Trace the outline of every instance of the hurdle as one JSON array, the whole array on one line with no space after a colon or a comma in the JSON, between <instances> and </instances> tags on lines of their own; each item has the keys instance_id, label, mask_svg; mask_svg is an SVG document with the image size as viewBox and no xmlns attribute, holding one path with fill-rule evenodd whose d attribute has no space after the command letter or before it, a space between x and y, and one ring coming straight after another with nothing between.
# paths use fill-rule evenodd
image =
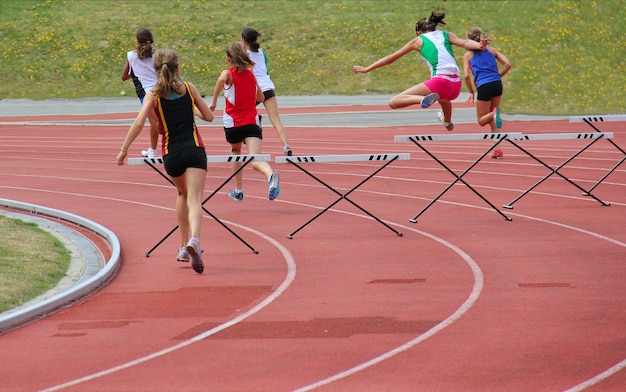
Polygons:
<instances>
[{"instance_id":1,"label":"hurdle","mask_svg":"<svg viewBox=\"0 0 626 392\"><path fill-rule=\"evenodd\" d=\"M248 155L207 155L207 163L242 163L242 165L205 198L202 202L202 207L203 211L234 236L256 254L259 252L212 213L203 206L218 192L237 174L253 160L260 161L270 161L272 157L268 154L250 154ZM140 165L147 164L161 176L167 180L171 185L175 186L171 179L155 166L163 163L163 157L156 157L154 158L128 158L128 165ZM147 258L148 256L180 227L177 225L172 229L145 254Z\"/></svg>"},{"instance_id":2,"label":"hurdle","mask_svg":"<svg viewBox=\"0 0 626 392\"><path fill-rule=\"evenodd\" d=\"M492 203L467 182L462 178L468 173L492 150L505 140L509 140L510 138L521 137L522 134L518 132L506 133L456 134L409 135L398 135L394 136L394 142L412 142L416 145L429 156L453 176L456 178L440 193L432 200L415 216L409 222L416 223L418 218L459 181L463 184L506 220L509 221L513 220L501 211ZM422 145L425 143L436 141L479 141L481 140L494 141L485 152L460 174L458 174L451 169L432 153Z\"/></svg>"},{"instance_id":3,"label":"hurdle","mask_svg":"<svg viewBox=\"0 0 626 392\"><path fill-rule=\"evenodd\" d=\"M502 207L512 210L513 204L530 192L553 175L557 175L598 202L603 206L609 206L610 204L603 201L592 194L591 191L587 191L583 188L558 171L570 162L577 157L594 144L601 139L609 139L613 138L613 133L565 133L543 134L525 134L508 140L510 143L540 164L547 168L550 172L521 194L508 204ZM518 141L534 141L537 140L591 140L587 144L578 151L555 168L552 167L519 145Z\"/></svg>"},{"instance_id":4,"label":"hurdle","mask_svg":"<svg viewBox=\"0 0 626 392\"><path fill-rule=\"evenodd\" d=\"M345 200L399 236L403 236L401 233L347 197L358 188L368 181L393 162L397 160L410 160L410 153L384 153L382 154L354 154L332 155L300 156L282 156L274 158L277 164L284 163L290 163L303 172L339 196L340 197L329 205L287 236L290 240L298 232L311 223L334 206L341 200ZM355 161L386 162L348 191L344 193L340 192L303 167L302 164L321 163L357 162Z\"/></svg>"},{"instance_id":5,"label":"hurdle","mask_svg":"<svg viewBox=\"0 0 626 392\"><path fill-rule=\"evenodd\" d=\"M626 115L589 115L585 116L576 116L570 117L570 123L584 122L597 132L601 133L602 131L596 127L593 123L613 122L622 122L626 121ZM622 164L626 161L626 152L611 139L607 139L607 141L623 154L623 157L604 175L591 187L585 192L582 194L588 197L588 193L592 191L601 183Z\"/></svg>"}]
</instances>

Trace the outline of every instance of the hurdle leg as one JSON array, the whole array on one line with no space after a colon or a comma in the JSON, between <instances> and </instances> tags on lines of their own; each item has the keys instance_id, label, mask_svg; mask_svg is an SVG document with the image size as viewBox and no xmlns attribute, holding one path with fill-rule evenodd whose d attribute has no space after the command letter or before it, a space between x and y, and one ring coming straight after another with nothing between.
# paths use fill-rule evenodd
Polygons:
<instances>
[{"instance_id":1,"label":"hurdle leg","mask_svg":"<svg viewBox=\"0 0 626 392\"><path fill-rule=\"evenodd\" d=\"M626 161L626 152L620 147L611 139L605 139L610 143L619 151L624 155L620 161L604 175L591 187L587 191L583 192L583 196L589 196L590 193L600 184L611 174L621 165ZM597 132L601 133L601 131L595 126L586 118L583 118L583 121L591 127Z\"/></svg>"},{"instance_id":2,"label":"hurdle leg","mask_svg":"<svg viewBox=\"0 0 626 392\"><path fill-rule=\"evenodd\" d=\"M180 227L177 225L171 230L159 241L145 254L146 257L150 257L150 254L168 238Z\"/></svg>"},{"instance_id":3,"label":"hurdle leg","mask_svg":"<svg viewBox=\"0 0 626 392\"><path fill-rule=\"evenodd\" d=\"M612 168L606 173L591 187L587 190L582 193L585 196L592 196L591 193L595 188L599 185L611 174L622 164L626 161L626 152L624 156L613 168Z\"/></svg>"},{"instance_id":4,"label":"hurdle leg","mask_svg":"<svg viewBox=\"0 0 626 392\"><path fill-rule=\"evenodd\" d=\"M559 172L559 170L569 163L601 138L593 140L582 149L554 169L516 143L510 140L508 141L520 150L548 169L550 172L512 201L508 204L503 206L504 208L513 209L513 204L523 197L554 174L557 175L571 184L584 193L587 191ZM589 192L588 196L590 196L604 206L609 206L610 204L604 202Z\"/></svg>"},{"instance_id":5,"label":"hurdle leg","mask_svg":"<svg viewBox=\"0 0 626 392\"><path fill-rule=\"evenodd\" d=\"M240 167L207 197L202 202L202 208L208 215L250 249L257 255L259 252L218 218L203 206L204 204L214 196L218 192L237 174L254 159L253 157L245 162ZM177 225L169 232L150 249L146 254L147 257L180 227ZM147 160L143 160L146 163L160 175L168 181L171 185L175 186L172 180L161 172L157 167Z\"/></svg>"},{"instance_id":6,"label":"hurdle leg","mask_svg":"<svg viewBox=\"0 0 626 392\"><path fill-rule=\"evenodd\" d=\"M459 175L458 175L434 155L414 139L411 139L414 143L447 171L455 177L455 180L451 183L438 195L432 200L415 216L409 221L412 223L416 223L418 218L460 180L463 184L486 203L506 220L511 221L512 219L503 213L492 203L483 196L468 183L461 178L474 168L486 155L500 144L505 138L498 140L495 144L486 151L473 163L464 171Z\"/></svg>"},{"instance_id":7,"label":"hurdle leg","mask_svg":"<svg viewBox=\"0 0 626 392\"><path fill-rule=\"evenodd\" d=\"M287 160L300 170L339 196L339 198L332 203L291 233L286 236L290 239L292 239L294 235L334 206L340 201L344 199L363 212L401 237L402 233L396 230L383 221L378 218L371 213L360 206L356 203L346 197L348 195L370 179L386 167L392 162L398 158L396 157L390 160L360 182L346 193L342 194L332 187L296 163L290 160Z\"/></svg>"},{"instance_id":8,"label":"hurdle leg","mask_svg":"<svg viewBox=\"0 0 626 392\"><path fill-rule=\"evenodd\" d=\"M385 168L395 160L398 158L396 157L387 162L382 166L359 183L354 187L344 194L341 197L354 206L371 217L372 218L395 233L399 236L403 235L402 233L396 230L386 223L347 197L351 193L373 177L378 173Z\"/></svg>"},{"instance_id":9,"label":"hurdle leg","mask_svg":"<svg viewBox=\"0 0 626 392\"><path fill-rule=\"evenodd\" d=\"M245 162L213 191L213 192L202 201L202 209L209 215L219 224L228 231L234 236L241 242L250 249L256 254L260 253L240 236L218 218L204 207L204 204L207 202L229 182L231 181L234 176L235 176L249 164L254 158L252 158Z\"/></svg>"}]
</instances>

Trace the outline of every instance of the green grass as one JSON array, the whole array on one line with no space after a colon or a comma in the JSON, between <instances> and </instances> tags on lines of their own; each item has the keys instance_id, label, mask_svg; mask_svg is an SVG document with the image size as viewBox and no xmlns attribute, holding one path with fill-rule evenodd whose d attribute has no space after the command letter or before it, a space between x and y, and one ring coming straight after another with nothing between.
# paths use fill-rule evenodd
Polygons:
<instances>
[{"instance_id":1,"label":"green grass","mask_svg":"<svg viewBox=\"0 0 626 392\"><path fill-rule=\"evenodd\" d=\"M366 65L398 49L414 36L414 23L435 7L444 6L447 13L445 29L463 37L468 27L478 26L488 33L494 45L513 62L513 70L504 78L505 90L503 105L508 113L553 114L626 113L626 36L623 25L626 18L626 0L496 1L416 1L350 0L329 2L318 0L257 1L169 0L84 1L54 0L0 0L0 94L0 98L26 98L38 100L56 98L119 97L121 91L133 92L131 81L122 82L120 76L127 51L134 48L134 34L139 27L150 27L155 35L155 46L175 48L181 56L183 76L209 95L220 71L226 66L224 52L226 43L239 40L242 27L251 26L264 32L260 42L270 58L269 67L279 95L338 95L393 94L428 78L428 70L417 54L409 55L393 64L365 75L352 73L353 64ZM55 239L28 223L0 218L0 239L0 311L19 304L54 286L66 271L69 256ZM41 243L50 248L38 253L23 244ZM455 47L459 65L464 51Z\"/></svg>"},{"instance_id":2,"label":"green grass","mask_svg":"<svg viewBox=\"0 0 626 392\"><path fill-rule=\"evenodd\" d=\"M447 13L445 29L463 37L468 27L476 25L489 33L493 44L511 59L514 68L505 78L504 105L508 113L561 114L626 112L626 35L622 32L626 13L626 0L496 1L384 1L380 0L310 1L203 1L161 0L139 1L0 0L0 77L5 83L0 84L0 97L40 99L56 98L119 97L121 89L133 94L131 82L121 82L120 76L127 51L134 48L134 34L139 27L150 27L155 35L155 46L175 48L181 54L183 76L209 94L220 71L225 67L224 50L227 42L239 40L242 27L252 26L262 31L261 44L270 57L269 67L279 95L344 95L396 93L429 77L427 69L417 54L409 55L391 65L364 75L356 75L351 70L353 64L366 65L395 50L414 37L414 24L420 18L428 15L433 7L444 6ZM454 48L459 64L464 50Z\"/></svg>"},{"instance_id":3,"label":"green grass","mask_svg":"<svg viewBox=\"0 0 626 392\"><path fill-rule=\"evenodd\" d=\"M68 268L70 260L70 254L63 244L56 237L41 229L34 223L0 216L0 278L0 313L7 310L20 305L54 287L65 274Z\"/></svg>"}]
</instances>

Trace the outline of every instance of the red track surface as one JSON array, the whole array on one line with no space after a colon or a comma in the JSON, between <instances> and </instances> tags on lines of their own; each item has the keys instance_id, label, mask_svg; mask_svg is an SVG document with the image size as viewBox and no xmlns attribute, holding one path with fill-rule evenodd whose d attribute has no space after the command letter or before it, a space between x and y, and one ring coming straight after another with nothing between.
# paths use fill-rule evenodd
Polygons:
<instances>
[{"instance_id":1,"label":"red track surface","mask_svg":"<svg viewBox=\"0 0 626 392\"><path fill-rule=\"evenodd\" d=\"M2 197L64 210L98 222L115 232L121 241L123 262L118 275L108 286L78 304L35 323L0 336L0 391L62 390L67 391L289 391L318 386L323 391L560 391L580 385L592 391L623 391L626 384L626 167L620 166L593 193L612 206L604 207L555 175L515 204L514 210L501 210L514 220L506 221L463 185L457 184L414 223L408 222L454 178L411 143L393 143L394 134L442 133L442 127L324 128L289 128L289 137L295 152L302 155L410 152L412 160L394 162L349 197L404 234L399 237L343 200L289 240L286 236L337 197L291 165L271 164L281 172L282 192L274 203L266 199L266 182L250 168L245 171L246 200L239 204L226 197L227 186L205 206L260 251L257 255L208 217L203 226L205 273L198 276L188 265L175 262L178 232L146 258L145 253L174 226L174 189L147 166L116 166L113 161L128 127L0 125L2 181L0 186ZM505 159L480 162L464 179L499 207L509 202L548 172L512 146L504 143ZM587 189L621 158L621 154L604 139L563 169L563 173ZM306 167L332 186L346 192L378 167L379 163L314 164ZM427 146L454 170L463 171L489 146L483 142L434 142ZM558 165L584 145L583 141L532 141L524 146L549 164ZM507 122L505 130L531 133L592 131L583 124L552 122ZM220 127L209 127L202 130L209 154L221 155L229 152ZM226 163L209 166L207 193L230 174ZM263 152L277 155L282 151L272 128L267 127ZM614 131L616 144L626 146L623 122L602 124L603 131ZM485 132L476 125L457 125L456 133ZM147 131L133 147L136 153L147 144Z\"/></svg>"}]
</instances>

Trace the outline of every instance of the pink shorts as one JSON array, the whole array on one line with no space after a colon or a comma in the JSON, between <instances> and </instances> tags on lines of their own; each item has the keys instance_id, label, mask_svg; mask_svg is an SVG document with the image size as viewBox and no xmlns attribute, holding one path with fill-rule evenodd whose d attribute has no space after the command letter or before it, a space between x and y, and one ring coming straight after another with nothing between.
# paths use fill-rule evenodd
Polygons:
<instances>
[{"instance_id":1,"label":"pink shorts","mask_svg":"<svg viewBox=\"0 0 626 392\"><path fill-rule=\"evenodd\" d=\"M438 92L440 99L448 100L452 100L456 99L459 95L461 90L461 83L460 79L457 81L452 81L445 77L441 77L435 76L423 83L433 92Z\"/></svg>"}]
</instances>

